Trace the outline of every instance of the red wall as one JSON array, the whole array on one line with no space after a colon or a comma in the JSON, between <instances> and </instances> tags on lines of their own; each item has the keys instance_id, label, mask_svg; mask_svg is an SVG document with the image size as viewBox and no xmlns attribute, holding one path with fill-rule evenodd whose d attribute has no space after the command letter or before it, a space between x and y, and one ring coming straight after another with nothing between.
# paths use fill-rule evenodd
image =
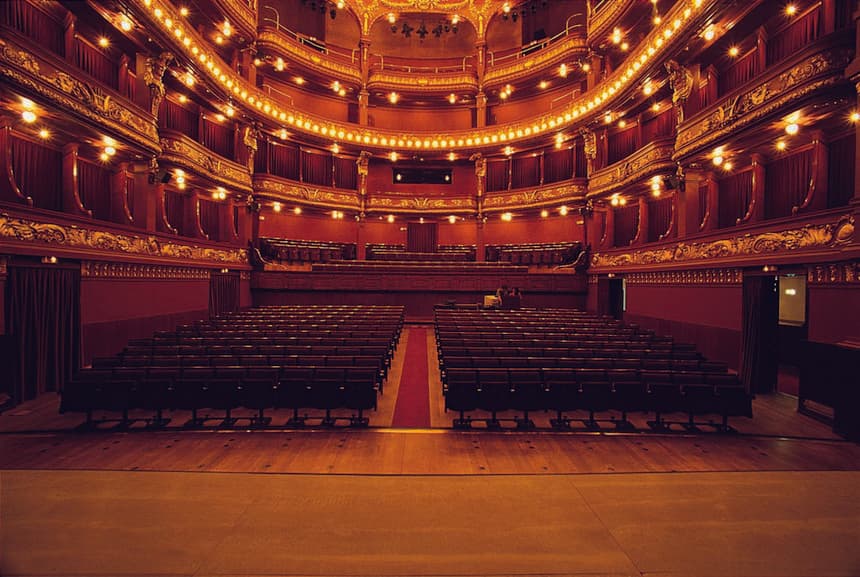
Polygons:
<instances>
[{"instance_id":1,"label":"red wall","mask_svg":"<svg viewBox=\"0 0 860 577\"><path fill-rule=\"evenodd\" d=\"M363 225L363 239L366 244L401 244L405 246L407 240L406 225L406 221L401 219L397 220L393 223L389 223L384 218L383 219L370 217Z\"/></svg>"},{"instance_id":2,"label":"red wall","mask_svg":"<svg viewBox=\"0 0 860 577\"><path fill-rule=\"evenodd\" d=\"M477 228L474 220L465 220L452 224L446 221L442 222L438 224L438 241L439 245L477 245Z\"/></svg>"},{"instance_id":3,"label":"red wall","mask_svg":"<svg viewBox=\"0 0 860 577\"><path fill-rule=\"evenodd\" d=\"M741 349L742 291L741 286L653 286L627 285L627 308L624 317L626 321L654 330L659 334L672 336L678 341L695 343L699 349L708 359L726 361L733 369L738 369ZM597 285L591 284L588 291L596 291Z\"/></svg>"},{"instance_id":4,"label":"red wall","mask_svg":"<svg viewBox=\"0 0 860 577\"><path fill-rule=\"evenodd\" d=\"M324 241L355 243L357 238L357 222L348 215L343 219L337 221L329 216L303 215L295 215L290 212L276 213L268 211L264 214L265 220L260 220L260 229L259 236L264 237L274 237L303 240Z\"/></svg>"},{"instance_id":5,"label":"red wall","mask_svg":"<svg viewBox=\"0 0 860 577\"><path fill-rule=\"evenodd\" d=\"M81 318L84 361L87 365L94 356L107 356L120 352L129 339L147 337L157 330L172 330L176 325L208 317L209 279L193 280L146 279L137 280L119 279L86 279L81 280ZM246 294L245 301L250 303L250 298Z\"/></svg>"},{"instance_id":6,"label":"red wall","mask_svg":"<svg viewBox=\"0 0 860 577\"><path fill-rule=\"evenodd\" d=\"M808 340L825 343L835 343L847 340L860 341L860 288L840 286L808 286Z\"/></svg>"},{"instance_id":7,"label":"red wall","mask_svg":"<svg viewBox=\"0 0 860 577\"><path fill-rule=\"evenodd\" d=\"M492 215L484 225L484 244L537 243L566 242L582 241L582 224L575 224L581 220L578 216L570 215L565 217L553 216L546 218L515 218L509 222L502 221L497 215Z\"/></svg>"},{"instance_id":8,"label":"red wall","mask_svg":"<svg viewBox=\"0 0 860 577\"><path fill-rule=\"evenodd\" d=\"M466 130L472 127L472 108L464 104L450 105L450 109L443 109L437 108L432 110L407 108L394 106L371 106L368 111L370 123L378 129L389 129L403 131L430 131L439 130L441 126L446 130Z\"/></svg>"},{"instance_id":9,"label":"red wall","mask_svg":"<svg viewBox=\"0 0 860 577\"><path fill-rule=\"evenodd\" d=\"M445 169L450 168L452 172L452 183L448 185L426 184L395 184L393 180L393 169L398 167L407 168L424 168L419 164L398 161L396 164L386 160L378 160L371 163L367 180L367 190L370 195L382 192L391 192L424 197L457 196L474 196L476 189L476 178L473 164L433 164L433 168Z\"/></svg>"}]
</instances>

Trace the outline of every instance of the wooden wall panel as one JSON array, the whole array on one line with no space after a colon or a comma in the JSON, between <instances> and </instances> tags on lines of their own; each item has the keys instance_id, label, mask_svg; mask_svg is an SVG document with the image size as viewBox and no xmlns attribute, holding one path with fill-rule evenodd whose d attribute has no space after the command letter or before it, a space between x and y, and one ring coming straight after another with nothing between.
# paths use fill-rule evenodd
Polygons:
<instances>
[{"instance_id":1,"label":"wooden wall panel","mask_svg":"<svg viewBox=\"0 0 860 577\"><path fill-rule=\"evenodd\" d=\"M292 239L354 243L357 237L357 224L353 218L347 217L341 220L336 220L328 216L295 215L286 211L279 214L266 211L265 220L260 221L260 237L276 237Z\"/></svg>"},{"instance_id":2,"label":"wooden wall panel","mask_svg":"<svg viewBox=\"0 0 860 577\"><path fill-rule=\"evenodd\" d=\"M498 244L523 243L542 243L583 241L582 225L577 223L582 219L569 213L567 217L553 216L546 218L515 218L510 222L501 221L499 217L495 215L490 217L484 227L484 240L487 245Z\"/></svg>"}]
</instances>

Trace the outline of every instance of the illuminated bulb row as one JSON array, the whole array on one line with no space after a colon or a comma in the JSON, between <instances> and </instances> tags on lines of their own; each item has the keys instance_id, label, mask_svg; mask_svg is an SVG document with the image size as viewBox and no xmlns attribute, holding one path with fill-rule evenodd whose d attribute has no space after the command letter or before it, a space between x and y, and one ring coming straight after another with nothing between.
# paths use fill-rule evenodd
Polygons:
<instances>
[{"instance_id":1,"label":"illuminated bulb row","mask_svg":"<svg viewBox=\"0 0 860 577\"><path fill-rule=\"evenodd\" d=\"M344 218L344 214L342 211L334 210L331 213L332 218L336 220L341 220Z\"/></svg>"},{"instance_id":2,"label":"illuminated bulb row","mask_svg":"<svg viewBox=\"0 0 860 577\"><path fill-rule=\"evenodd\" d=\"M627 202L626 198L621 196L617 193L610 196L610 203L613 207L622 206L626 206Z\"/></svg>"},{"instance_id":3,"label":"illuminated bulb row","mask_svg":"<svg viewBox=\"0 0 860 577\"><path fill-rule=\"evenodd\" d=\"M228 75L215 65L215 59L204 53L180 27L173 28L174 22L151 0L144 0L144 4L151 9L156 19L169 29L212 75L237 97L276 119L287 120L287 112L244 90L239 77ZM677 18L656 37L652 45L643 50L623 72L619 72L617 79L604 82L606 89L600 94L587 102L572 108L557 119L556 123L567 122L589 113L620 90L643 66L681 26L683 21L691 18L693 10L701 8L702 0L693 0L683 12L683 18ZM534 132L538 133L547 129L546 123L542 122L531 127L490 135L448 141L433 139L406 141L406 146L411 141L416 148L437 148L449 146L470 146L527 136ZM346 132L346 139L360 142L386 145L379 136L357 135ZM305 130L315 128L314 132L321 132L323 128L309 120L291 118L290 124L294 124ZM232 32L232 27L226 19L221 28L221 33L228 37ZM564 78L567 74L567 65L561 64L558 74ZM400 97L395 93L391 93L388 100L395 104ZM186 77L186 84L191 85L195 82L190 72ZM403 139L397 141L397 146L402 146ZM338 134L345 132L338 126ZM505 4L510 12L510 3ZM587 64L583 64L581 68L586 69ZM296 78L298 84L302 79Z\"/></svg>"},{"instance_id":4,"label":"illuminated bulb row","mask_svg":"<svg viewBox=\"0 0 860 577\"><path fill-rule=\"evenodd\" d=\"M215 200L224 200L227 198L227 194L226 190L222 187L217 187L215 191L214 190L211 197Z\"/></svg>"}]
</instances>

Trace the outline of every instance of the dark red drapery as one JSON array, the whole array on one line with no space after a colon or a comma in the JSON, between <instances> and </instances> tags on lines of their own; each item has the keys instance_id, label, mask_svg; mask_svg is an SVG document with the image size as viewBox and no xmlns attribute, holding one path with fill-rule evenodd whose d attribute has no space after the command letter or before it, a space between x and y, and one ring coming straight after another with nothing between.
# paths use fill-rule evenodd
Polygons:
<instances>
[{"instance_id":1,"label":"dark red drapery","mask_svg":"<svg viewBox=\"0 0 860 577\"><path fill-rule=\"evenodd\" d=\"M14 373L12 396L16 403L31 399L41 393L49 391L61 391L64 385L80 366L80 273L78 267L69 269L10 266L7 283L6 314L6 330L15 340L17 351L15 367L5 367Z\"/></svg>"},{"instance_id":2,"label":"dark red drapery","mask_svg":"<svg viewBox=\"0 0 860 577\"><path fill-rule=\"evenodd\" d=\"M507 158L503 160L492 160L487 162L486 187L486 191L490 192L495 191L508 190L509 161Z\"/></svg>"},{"instance_id":3,"label":"dark red drapery","mask_svg":"<svg viewBox=\"0 0 860 577\"><path fill-rule=\"evenodd\" d=\"M198 141L198 118L197 113L184 107L180 104L167 99L163 99L159 114L159 127L179 131L195 141Z\"/></svg>"},{"instance_id":4,"label":"dark red drapery","mask_svg":"<svg viewBox=\"0 0 860 577\"><path fill-rule=\"evenodd\" d=\"M77 67L102 83L116 90L119 88L119 64L110 59L103 49L93 46L81 37L76 37L74 45L75 49L75 60Z\"/></svg>"},{"instance_id":5,"label":"dark red drapery","mask_svg":"<svg viewBox=\"0 0 860 577\"><path fill-rule=\"evenodd\" d=\"M607 165L617 162L625 158L637 150L638 146L636 133L638 129L634 126L621 131L609 134L608 139L608 154Z\"/></svg>"},{"instance_id":6,"label":"dark red drapery","mask_svg":"<svg viewBox=\"0 0 860 577\"><path fill-rule=\"evenodd\" d=\"M201 198L199 200L200 220L203 231L208 235L210 240L223 240L218 236L219 229L218 225L219 213L222 206L220 203Z\"/></svg>"},{"instance_id":7,"label":"dark red drapery","mask_svg":"<svg viewBox=\"0 0 860 577\"><path fill-rule=\"evenodd\" d=\"M790 56L818 38L820 33L820 3L771 36L767 43L767 65L776 63Z\"/></svg>"},{"instance_id":8,"label":"dark red drapery","mask_svg":"<svg viewBox=\"0 0 860 577\"><path fill-rule=\"evenodd\" d=\"M217 273L213 272L210 277L209 310L210 318L225 313L239 310L240 296L240 277L238 272L224 273Z\"/></svg>"},{"instance_id":9,"label":"dark red drapery","mask_svg":"<svg viewBox=\"0 0 860 577\"><path fill-rule=\"evenodd\" d=\"M58 211L62 210L62 153L58 150L11 135L10 139L12 166L16 183L23 194L32 197L35 207Z\"/></svg>"},{"instance_id":10,"label":"dark red drapery","mask_svg":"<svg viewBox=\"0 0 860 577\"><path fill-rule=\"evenodd\" d=\"M854 194L856 162L856 139L855 134L851 133L830 143L828 151L828 195L827 204L829 208L847 205Z\"/></svg>"},{"instance_id":11,"label":"dark red drapery","mask_svg":"<svg viewBox=\"0 0 860 577\"><path fill-rule=\"evenodd\" d=\"M511 173L511 188L520 188L540 185L540 158L537 156L529 155L512 158Z\"/></svg>"},{"instance_id":12,"label":"dark red drapery","mask_svg":"<svg viewBox=\"0 0 860 577\"><path fill-rule=\"evenodd\" d=\"M350 190L356 190L358 187L358 180L356 159L349 157L334 157L333 161L334 169L335 187Z\"/></svg>"},{"instance_id":13,"label":"dark red drapery","mask_svg":"<svg viewBox=\"0 0 860 577\"><path fill-rule=\"evenodd\" d=\"M637 203L615 209L614 220L614 232L615 246L620 247L628 246L635 237L638 229L639 217L639 207Z\"/></svg>"},{"instance_id":14,"label":"dark red drapery","mask_svg":"<svg viewBox=\"0 0 860 577\"><path fill-rule=\"evenodd\" d=\"M661 113L643 122L642 130L643 136L643 143L646 144L657 138L671 136L674 128L674 110L670 107L666 107Z\"/></svg>"},{"instance_id":15,"label":"dark red drapery","mask_svg":"<svg viewBox=\"0 0 860 577\"><path fill-rule=\"evenodd\" d=\"M407 243L406 250L409 252L421 252L432 253L437 251L437 223L423 223L411 222L407 224Z\"/></svg>"},{"instance_id":16,"label":"dark red drapery","mask_svg":"<svg viewBox=\"0 0 860 577\"><path fill-rule=\"evenodd\" d=\"M752 170L745 171L733 174L719 180L718 184L719 190L719 228L735 226L738 220L746 215L752 199Z\"/></svg>"},{"instance_id":17,"label":"dark red drapery","mask_svg":"<svg viewBox=\"0 0 860 577\"><path fill-rule=\"evenodd\" d=\"M651 242L661 240L661 236L666 234L671 223L672 217L673 196L665 196L658 199L653 200L648 203L648 241Z\"/></svg>"},{"instance_id":18,"label":"dark red drapery","mask_svg":"<svg viewBox=\"0 0 860 577\"><path fill-rule=\"evenodd\" d=\"M301 150L302 174L302 181L306 183L327 186L332 186L332 157L326 153L313 152L303 149Z\"/></svg>"},{"instance_id":19,"label":"dark red drapery","mask_svg":"<svg viewBox=\"0 0 860 577\"><path fill-rule=\"evenodd\" d=\"M165 191L165 196L164 200L165 206L165 211L168 223L181 235L186 235L184 218L185 210L185 203L190 201L189 197L174 191Z\"/></svg>"},{"instance_id":20,"label":"dark red drapery","mask_svg":"<svg viewBox=\"0 0 860 577\"><path fill-rule=\"evenodd\" d=\"M0 23L11 27L33 40L42 47L60 56L65 55L63 28L63 23L48 14L32 3L25 0L6 0L0 3Z\"/></svg>"},{"instance_id":21,"label":"dark red drapery","mask_svg":"<svg viewBox=\"0 0 860 577\"><path fill-rule=\"evenodd\" d=\"M78 157L78 183L80 199L86 209L91 210L94 217L101 220L111 221L110 172L103 166Z\"/></svg>"},{"instance_id":22,"label":"dark red drapery","mask_svg":"<svg viewBox=\"0 0 860 577\"><path fill-rule=\"evenodd\" d=\"M575 168L574 176L579 177L587 177L587 161L584 149L584 142L579 138L574 146L574 170Z\"/></svg>"},{"instance_id":23,"label":"dark red drapery","mask_svg":"<svg viewBox=\"0 0 860 577\"><path fill-rule=\"evenodd\" d=\"M812 176L813 151L811 147L803 151L783 157L772 162L766 167L765 190L765 218L777 218L792 215L792 208L802 204L808 193Z\"/></svg>"},{"instance_id":24,"label":"dark red drapery","mask_svg":"<svg viewBox=\"0 0 860 577\"><path fill-rule=\"evenodd\" d=\"M203 134L201 140L203 146L225 158L234 160L234 133L232 123L227 124L217 121L216 119L204 118L202 124Z\"/></svg>"},{"instance_id":25,"label":"dark red drapery","mask_svg":"<svg viewBox=\"0 0 860 577\"><path fill-rule=\"evenodd\" d=\"M570 179L573 175L574 164L573 163L573 148L566 148L551 151L545 154L544 159L544 183L552 183Z\"/></svg>"},{"instance_id":26,"label":"dark red drapery","mask_svg":"<svg viewBox=\"0 0 860 577\"><path fill-rule=\"evenodd\" d=\"M749 81L760 72L759 60L757 49L754 48L736 60L726 69L720 73L718 83L720 96L728 93Z\"/></svg>"}]
</instances>

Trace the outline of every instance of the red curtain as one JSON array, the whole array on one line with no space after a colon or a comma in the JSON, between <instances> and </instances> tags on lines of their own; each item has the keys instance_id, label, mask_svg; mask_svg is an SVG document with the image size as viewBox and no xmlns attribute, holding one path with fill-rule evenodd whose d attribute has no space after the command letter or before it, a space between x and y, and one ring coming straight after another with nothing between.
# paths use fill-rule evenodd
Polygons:
<instances>
[{"instance_id":1,"label":"red curtain","mask_svg":"<svg viewBox=\"0 0 860 577\"><path fill-rule=\"evenodd\" d=\"M0 24L11 27L33 40L42 47L60 56L65 56L63 24L31 3L25 0L6 0L0 3Z\"/></svg>"},{"instance_id":2,"label":"red curtain","mask_svg":"<svg viewBox=\"0 0 860 577\"><path fill-rule=\"evenodd\" d=\"M512 158L511 175L511 188L520 188L540 185L540 157L529 155Z\"/></svg>"},{"instance_id":3,"label":"red curtain","mask_svg":"<svg viewBox=\"0 0 860 577\"><path fill-rule=\"evenodd\" d=\"M607 165L617 162L625 158L637 150L637 141L636 134L637 128L634 126L618 132L612 133L608 135L608 154Z\"/></svg>"},{"instance_id":4,"label":"red curtain","mask_svg":"<svg viewBox=\"0 0 860 577\"><path fill-rule=\"evenodd\" d=\"M657 138L667 137L672 135L674 128L674 111L672 107L665 107L663 112L643 122L642 130L643 136L643 143L646 144Z\"/></svg>"},{"instance_id":5,"label":"red curtain","mask_svg":"<svg viewBox=\"0 0 860 577\"><path fill-rule=\"evenodd\" d=\"M271 174L298 181L299 179L299 151L298 147L270 142L268 147L269 159L269 170Z\"/></svg>"},{"instance_id":6,"label":"red curtain","mask_svg":"<svg viewBox=\"0 0 860 577\"><path fill-rule=\"evenodd\" d=\"M239 273L218 273L212 272L210 279L209 308L210 317L218 316L222 314L239 310L240 296L240 280Z\"/></svg>"},{"instance_id":7,"label":"red curtain","mask_svg":"<svg viewBox=\"0 0 860 577\"><path fill-rule=\"evenodd\" d=\"M219 236L218 219L221 205L219 203L201 198L199 199L200 219L202 230L208 235L210 240L218 241L222 240Z\"/></svg>"},{"instance_id":8,"label":"red curtain","mask_svg":"<svg viewBox=\"0 0 860 577\"><path fill-rule=\"evenodd\" d=\"M828 195L827 204L829 208L847 205L854 193L855 180L856 138L853 132L830 143L828 153Z\"/></svg>"},{"instance_id":9,"label":"red curtain","mask_svg":"<svg viewBox=\"0 0 860 577\"><path fill-rule=\"evenodd\" d=\"M118 77L119 66L107 56L103 50L91 45L81 37L76 37L74 45L75 49L75 60L77 67L102 83L118 91L119 86Z\"/></svg>"},{"instance_id":10,"label":"red curtain","mask_svg":"<svg viewBox=\"0 0 860 577\"><path fill-rule=\"evenodd\" d=\"M779 159L772 162L766 167L765 188L765 218L777 218L792 215L792 208L801 205L808 192L812 175L813 149L808 149Z\"/></svg>"},{"instance_id":11,"label":"red curtain","mask_svg":"<svg viewBox=\"0 0 860 577\"><path fill-rule=\"evenodd\" d=\"M505 159L503 160L492 160L487 162L486 192L508 190L509 161Z\"/></svg>"},{"instance_id":12,"label":"red curtain","mask_svg":"<svg viewBox=\"0 0 860 577\"><path fill-rule=\"evenodd\" d=\"M159 113L159 127L178 131L182 133L196 141L198 140L198 118L197 113L188 109L177 103L165 98L162 102Z\"/></svg>"},{"instance_id":13,"label":"red curtain","mask_svg":"<svg viewBox=\"0 0 860 577\"><path fill-rule=\"evenodd\" d=\"M185 223L184 214L185 204L189 197L174 191L165 191L165 210L168 223L177 230L179 235L185 235Z\"/></svg>"},{"instance_id":14,"label":"red curtain","mask_svg":"<svg viewBox=\"0 0 860 577\"><path fill-rule=\"evenodd\" d=\"M13 386L12 395L15 403L31 399L44 392L51 391L61 391L66 383L80 366L80 272L78 267L66 269L10 266L9 270L5 316L7 334L12 335L17 350L15 366L3 368L13 373Z\"/></svg>"},{"instance_id":15,"label":"red curtain","mask_svg":"<svg viewBox=\"0 0 860 577\"><path fill-rule=\"evenodd\" d=\"M302 149L301 151L302 173L302 181L306 183L327 186L332 186L332 157L328 154L312 152Z\"/></svg>"},{"instance_id":16,"label":"red curtain","mask_svg":"<svg viewBox=\"0 0 860 577\"><path fill-rule=\"evenodd\" d=\"M334 169L335 187L350 190L357 190L358 186L358 181L356 159L347 157L333 157Z\"/></svg>"},{"instance_id":17,"label":"red curtain","mask_svg":"<svg viewBox=\"0 0 860 577\"><path fill-rule=\"evenodd\" d=\"M85 208L91 210L94 217L101 220L111 221L110 175L109 171L102 166L78 157L78 183L80 199Z\"/></svg>"},{"instance_id":18,"label":"red curtain","mask_svg":"<svg viewBox=\"0 0 860 577\"><path fill-rule=\"evenodd\" d=\"M407 243L406 250L409 252L419 252L432 253L437 252L437 223L419 223L409 222L407 225Z\"/></svg>"},{"instance_id":19,"label":"red curtain","mask_svg":"<svg viewBox=\"0 0 860 577\"><path fill-rule=\"evenodd\" d=\"M554 150L545 154L544 159L544 183L552 183L570 179L573 175L574 164L573 163L573 148L563 148L565 149Z\"/></svg>"},{"instance_id":20,"label":"red curtain","mask_svg":"<svg viewBox=\"0 0 860 577\"><path fill-rule=\"evenodd\" d=\"M720 228L735 226L738 218L743 218L747 212L752 199L752 170L747 170L743 172L736 173L719 180L718 184L719 190L719 217L718 222Z\"/></svg>"},{"instance_id":21,"label":"red curtain","mask_svg":"<svg viewBox=\"0 0 860 577\"><path fill-rule=\"evenodd\" d=\"M32 197L36 208L62 211L62 152L27 140L18 138L12 135L10 141L12 164L16 183L23 194Z\"/></svg>"},{"instance_id":22,"label":"red curtain","mask_svg":"<svg viewBox=\"0 0 860 577\"><path fill-rule=\"evenodd\" d=\"M639 209L638 202L624 207L616 208L614 216L614 231L615 247L627 247L635 237L638 229L639 217Z\"/></svg>"},{"instance_id":23,"label":"red curtain","mask_svg":"<svg viewBox=\"0 0 860 577\"><path fill-rule=\"evenodd\" d=\"M234 159L234 133L232 123L224 124L212 119L204 118L202 125L203 132L201 144L210 150L223 157L232 160Z\"/></svg>"},{"instance_id":24,"label":"red curtain","mask_svg":"<svg viewBox=\"0 0 860 577\"><path fill-rule=\"evenodd\" d=\"M672 219L673 196L666 196L661 198L653 200L648 203L648 242L654 242L660 240L661 235L666 235Z\"/></svg>"},{"instance_id":25,"label":"red curtain","mask_svg":"<svg viewBox=\"0 0 860 577\"><path fill-rule=\"evenodd\" d=\"M725 70L720 73L719 78L719 95L721 96L728 93L749 81L760 72L759 61L757 49L753 49L735 61Z\"/></svg>"},{"instance_id":26,"label":"red curtain","mask_svg":"<svg viewBox=\"0 0 860 577\"><path fill-rule=\"evenodd\" d=\"M790 56L818 38L820 33L820 3L814 8L802 15L769 38L767 44L767 64L770 65L778 62Z\"/></svg>"}]
</instances>

